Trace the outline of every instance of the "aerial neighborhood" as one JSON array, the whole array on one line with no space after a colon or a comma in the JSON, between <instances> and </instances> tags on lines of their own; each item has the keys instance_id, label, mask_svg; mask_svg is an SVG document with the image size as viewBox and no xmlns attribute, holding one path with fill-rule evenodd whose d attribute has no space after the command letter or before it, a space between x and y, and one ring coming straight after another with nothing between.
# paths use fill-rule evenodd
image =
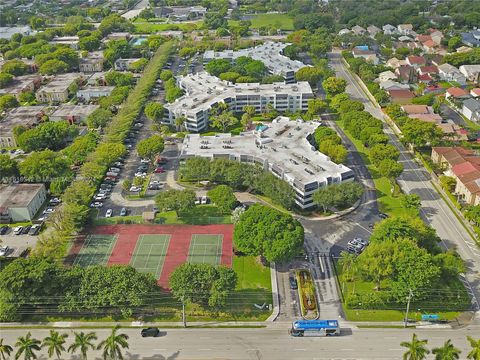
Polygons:
<instances>
[{"instance_id":1,"label":"aerial neighborhood","mask_svg":"<svg viewBox=\"0 0 480 360\"><path fill-rule=\"evenodd\" d=\"M277 359L480 359L480 1L448 0L320 0L120 0L4 0L0 2L0 360L9 359Z\"/></svg>"}]
</instances>

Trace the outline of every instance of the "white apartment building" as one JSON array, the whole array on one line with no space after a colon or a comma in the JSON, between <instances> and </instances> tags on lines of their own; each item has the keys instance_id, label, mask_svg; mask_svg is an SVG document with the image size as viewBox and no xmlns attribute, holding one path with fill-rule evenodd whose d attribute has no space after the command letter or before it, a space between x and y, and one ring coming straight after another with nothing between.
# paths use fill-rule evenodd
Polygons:
<instances>
[{"instance_id":1,"label":"white apartment building","mask_svg":"<svg viewBox=\"0 0 480 360\"><path fill-rule=\"evenodd\" d=\"M278 83L269 84L249 83L234 84L220 79L205 72L177 77L177 84L185 91L185 95L179 98L173 103L165 105L165 114L164 123L175 124L175 118L185 117L186 121L184 125L188 131L197 132L207 129L210 110L214 105L221 103L227 104L231 112L238 113L242 112L244 106L249 105L254 106L257 112L262 112L267 108L267 104L271 104L276 110L283 112L288 111L292 112L308 110L308 100L313 99L313 92L308 82L299 82L294 84Z\"/></svg>"},{"instance_id":2,"label":"white apartment building","mask_svg":"<svg viewBox=\"0 0 480 360\"><path fill-rule=\"evenodd\" d=\"M295 82L295 73L302 68L308 66L297 60L292 60L283 54L283 49L291 44L276 42L267 42L252 48L242 49L237 51L227 50L219 52L211 51L206 51L204 54L204 64L216 59L226 59L232 61L239 57L244 56L250 57L255 60L259 60L263 62L271 74L280 75L284 77L286 83L291 83Z\"/></svg>"},{"instance_id":3,"label":"white apartment building","mask_svg":"<svg viewBox=\"0 0 480 360\"><path fill-rule=\"evenodd\" d=\"M301 209L307 209L314 206L313 195L318 189L329 185L354 180L354 174L352 170L344 165L332 162L329 157L318 151L311 143L314 131L321 124L315 121L305 122L301 120L292 121L288 118L280 116L267 125L258 126L257 130L243 133L237 136L229 134L218 134L214 136L200 136L200 134L188 134L184 139L181 155L183 159L194 157L222 158L259 165L265 170L284 180L291 185L295 192L295 202Z\"/></svg>"}]
</instances>

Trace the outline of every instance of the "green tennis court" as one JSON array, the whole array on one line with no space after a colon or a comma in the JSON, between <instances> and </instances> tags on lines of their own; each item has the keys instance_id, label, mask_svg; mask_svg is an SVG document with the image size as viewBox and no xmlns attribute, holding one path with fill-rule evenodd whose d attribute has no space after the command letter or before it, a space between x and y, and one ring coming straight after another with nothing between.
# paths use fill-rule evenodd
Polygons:
<instances>
[{"instance_id":1,"label":"green tennis court","mask_svg":"<svg viewBox=\"0 0 480 360\"><path fill-rule=\"evenodd\" d=\"M190 243L188 259L188 262L193 263L205 263L214 265L218 265L221 261L222 250L223 234L214 235L210 234L192 234L192 238Z\"/></svg>"},{"instance_id":2,"label":"green tennis court","mask_svg":"<svg viewBox=\"0 0 480 360\"><path fill-rule=\"evenodd\" d=\"M88 235L80 251L75 258L74 265L78 265L84 267L92 265L106 265L117 239L117 235L90 234L92 235Z\"/></svg>"},{"instance_id":3,"label":"green tennis court","mask_svg":"<svg viewBox=\"0 0 480 360\"><path fill-rule=\"evenodd\" d=\"M139 271L153 274L157 280L159 279L161 274L170 240L170 235L164 235L158 234L148 235L144 234L139 236L130 264Z\"/></svg>"}]
</instances>

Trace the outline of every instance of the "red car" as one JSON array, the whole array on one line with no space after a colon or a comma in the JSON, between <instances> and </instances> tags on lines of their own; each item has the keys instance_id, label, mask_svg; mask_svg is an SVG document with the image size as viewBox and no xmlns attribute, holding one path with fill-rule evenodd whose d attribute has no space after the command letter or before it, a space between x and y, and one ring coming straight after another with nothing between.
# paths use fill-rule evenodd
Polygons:
<instances>
[{"instance_id":1,"label":"red car","mask_svg":"<svg viewBox=\"0 0 480 360\"><path fill-rule=\"evenodd\" d=\"M154 172L157 173L164 173L165 171L165 169L163 167L159 167L155 169Z\"/></svg>"}]
</instances>

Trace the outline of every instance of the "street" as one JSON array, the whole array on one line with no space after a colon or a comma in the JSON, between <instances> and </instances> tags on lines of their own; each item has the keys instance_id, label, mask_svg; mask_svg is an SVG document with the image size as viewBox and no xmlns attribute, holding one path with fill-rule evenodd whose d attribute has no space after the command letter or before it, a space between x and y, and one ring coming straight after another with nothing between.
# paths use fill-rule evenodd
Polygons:
<instances>
[{"instance_id":1,"label":"street","mask_svg":"<svg viewBox=\"0 0 480 360\"><path fill-rule=\"evenodd\" d=\"M342 335L337 337L319 337L293 338L287 332L290 324L285 322L274 326L273 328L249 329L245 328L229 329L163 329L160 338L141 338L139 328L126 328L119 331L129 335L129 349L124 352L124 359L138 359L152 360L173 359L265 359L284 360L299 359L400 359L405 349L400 346L401 341L410 341L413 333L417 334L420 339L428 339L427 347L431 348L442 345L447 339L451 339L453 344L462 350L461 358L465 359L470 347L465 336L478 334L480 329L471 327L458 330L430 329L358 329L342 328ZM6 344L14 344L17 338L26 334L26 329L16 329L8 330L2 329L1 334ZM98 337L97 343L110 334L110 329L82 329L83 332L95 331ZM31 329L33 337L41 339L50 334L48 329ZM101 359L101 351L89 351L89 359ZM72 342L73 331L58 329L69 334L65 348ZM61 359L79 359L78 355L62 354ZM48 359L45 348L37 359L42 360Z\"/></svg>"},{"instance_id":2,"label":"street","mask_svg":"<svg viewBox=\"0 0 480 360\"><path fill-rule=\"evenodd\" d=\"M475 305L478 310L478 299L480 299L480 251L468 233L432 185L425 169L417 164L410 154L400 142L397 137L387 125L384 132L390 137L391 143L401 151L400 160L404 167L404 171L397 181L405 193L414 193L419 195L422 201L421 215L424 220L436 230L445 248L455 248L466 263L467 271L465 275L467 289L474 296ZM363 90L357 80L346 68L339 53L330 53L330 62L337 75L347 81L347 91L353 99L361 101L365 106L365 110L381 120L385 120L385 116L379 107L374 105ZM480 322L480 317L477 311L476 319Z\"/></svg>"}]
</instances>

